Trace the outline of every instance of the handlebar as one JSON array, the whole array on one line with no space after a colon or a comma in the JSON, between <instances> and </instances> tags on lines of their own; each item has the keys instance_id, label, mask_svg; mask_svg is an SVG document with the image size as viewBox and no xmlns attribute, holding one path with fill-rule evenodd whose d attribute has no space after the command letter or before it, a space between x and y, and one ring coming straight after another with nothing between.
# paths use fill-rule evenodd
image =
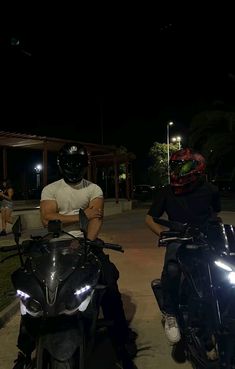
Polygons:
<instances>
[{"instance_id":1,"label":"handlebar","mask_svg":"<svg viewBox=\"0 0 235 369\"><path fill-rule=\"evenodd\" d=\"M174 241L179 241L183 242L187 241L191 241L194 239L191 237L168 237L164 238L160 238L159 240L159 244L163 244L164 245L166 243Z\"/></svg>"},{"instance_id":2,"label":"handlebar","mask_svg":"<svg viewBox=\"0 0 235 369\"><path fill-rule=\"evenodd\" d=\"M111 249L115 251L122 252L124 252L121 245L110 243L106 243L100 239L98 238L95 240L86 240L86 244L91 247L101 248L101 249L105 248L107 249ZM81 243L85 241L80 241Z\"/></svg>"},{"instance_id":3,"label":"handlebar","mask_svg":"<svg viewBox=\"0 0 235 369\"><path fill-rule=\"evenodd\" d=\"M124 250L121 248L123 247L117 244L105 243L104 246L104 248L109 249L110 249L124 253Z\"/></svg>"},{"instance_id":4,"label":"handlebar","mask_svg":"<svg viewBox=\"0 0 235 369\"><path fill-rule=\"evenodd\" d=\"M179 222L166 220L165 219L153 218L156 223L160 224L169 228L169 230L161 232L159 242L159 246L165 246L167 243L175 241L177 242L188 243L188 242L197 244L199 245L200 243L204 245L207 243L203 233L201 231L197 226L185 223L185 224Z\"/></svg>"}]
</instances>

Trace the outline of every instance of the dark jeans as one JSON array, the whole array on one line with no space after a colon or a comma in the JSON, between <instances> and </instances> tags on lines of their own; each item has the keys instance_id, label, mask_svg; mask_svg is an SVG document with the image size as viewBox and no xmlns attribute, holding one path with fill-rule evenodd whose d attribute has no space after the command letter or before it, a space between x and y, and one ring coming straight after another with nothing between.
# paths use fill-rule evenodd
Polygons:
<instances>
[{"instance_id":1,"label":"dark jeans","mask_svg":"<svg viewBox=\"0 0 235 369\"><path fill-rule=\"evenodd\" d=\"M102 264L103 274L100 282L106 284L107 287L101 303L104 317L107 320L111 320L115 323L111 329L111 333L117 344L121 346L128 341L128 324L126 320L121 297L118 287L117 281L119 277L119 272L115 265L109 260L109 256L104 254L103 252L96 253ZM34 318L27 314L23 316L22 315L17 345L19 349L27 355L30 355L35 348L35 338L37 334L39 326L39 319Z\"/></svg>"},{"instance_id":2,"label":"dark jeans","mask_svg":"<svg viewBox=\"0 0 235 369\"><path fill-rule=\"evenodd\" d=\"M166 250L165 256L164 265L161 277L161 281L163 297L163 309L166 314L175 315L177 310L178 299L178 295L180 279L181 275L179 266L177 262L176 255L177 251L180 246L180 243L173 242L168 244Z\"/></svg>"}]
</instances>

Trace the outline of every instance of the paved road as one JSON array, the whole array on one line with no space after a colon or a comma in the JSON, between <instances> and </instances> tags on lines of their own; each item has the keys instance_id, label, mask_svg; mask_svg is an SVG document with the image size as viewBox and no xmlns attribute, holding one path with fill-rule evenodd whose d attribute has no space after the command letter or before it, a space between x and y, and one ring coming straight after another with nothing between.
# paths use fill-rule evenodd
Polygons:
<instances>
[{"instance_id":1,"label":"paved road","mask_svg":"<svg viewBox=\"0 0 235 369\"><path fill-rule=\"evenodd\" d=\"M166 340L160 320L161 316L151 290L150 284L151 280L160 276L163 261L164 249L156 247L156 240L154 235L148 230L144 224L144 218L146 213L146 209L136 209L132 211L106 218L102 231L101 238L107 241L122 244L125 250L124 254L116 253L110 250L110 255L112 260L117 266L120 271L120 278L119 283L120 289L123 295L124 306L132 326L138 334L137 342L139 350L135 363L138 369L191 369L190 363L180 364L175 363L171 357L171 349ZM0 358L1 368L6 369L11 369L17 351L15 345L19 323L19 316L17 313L8 324L0 330ZM229 212L222 213L225 222L231 223L235 224L235 213ZM100 368L105 369L101 364Z\"/></svg>"}]
</instances>

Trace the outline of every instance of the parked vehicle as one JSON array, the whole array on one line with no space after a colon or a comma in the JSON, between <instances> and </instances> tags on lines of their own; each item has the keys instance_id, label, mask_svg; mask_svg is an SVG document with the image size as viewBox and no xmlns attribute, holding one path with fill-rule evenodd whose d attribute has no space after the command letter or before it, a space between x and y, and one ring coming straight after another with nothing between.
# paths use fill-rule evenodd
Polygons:
<instances>
[{"instance_id":1,"label":"parked vehicle","mask_svg":"<svg viewBox=\"0 0 235 369\"><path fill-rule=\"evenodd\" d=\"M133 188L133 195L134 199L142 201L146 201L148 200L152 201L155 189L156 189L155 186L149 185L135 185Z\"/></svg>"}]
</instances>

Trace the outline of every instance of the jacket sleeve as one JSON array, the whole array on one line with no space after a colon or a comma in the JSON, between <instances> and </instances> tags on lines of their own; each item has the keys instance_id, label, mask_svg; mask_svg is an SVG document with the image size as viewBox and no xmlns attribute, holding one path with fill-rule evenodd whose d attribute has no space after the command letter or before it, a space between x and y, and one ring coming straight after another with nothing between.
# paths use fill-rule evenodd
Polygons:
<instances>
[{"instance_id":1,"label":"jacket sleeve","mask_svg":"<svg viewBox=\"0 0 235 369\"><path fill-rule=\"evenodd\" d=\"M154 201L151 206L147 214L151 216L151 217L155 217L158 218L162 216L165 210L166 196L166 188L163 188L158 191L157 191L155 196Z\"/></svg>"}]
</instances>

